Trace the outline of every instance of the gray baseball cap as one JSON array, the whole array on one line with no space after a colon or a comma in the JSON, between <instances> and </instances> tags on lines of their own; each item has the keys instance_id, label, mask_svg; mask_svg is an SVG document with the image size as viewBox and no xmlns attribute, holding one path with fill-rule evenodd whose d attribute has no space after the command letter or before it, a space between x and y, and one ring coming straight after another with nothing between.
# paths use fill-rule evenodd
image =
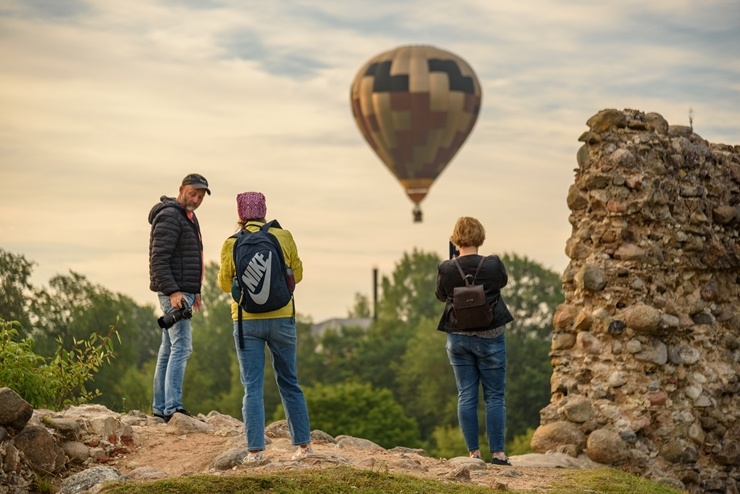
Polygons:
<instances>
[{"instance_id":1,"label":"gray baseball cap","mask_svg":"<svg viewBox=\"0 0 740 494\"><path fill-rule=\"evenodd\" d=\"M193 173L186 176L183 180L181 186L189 185L197 189L205 189L209 196L211 193L207 180L200 174Z\"/></svg>"}]
</instances>

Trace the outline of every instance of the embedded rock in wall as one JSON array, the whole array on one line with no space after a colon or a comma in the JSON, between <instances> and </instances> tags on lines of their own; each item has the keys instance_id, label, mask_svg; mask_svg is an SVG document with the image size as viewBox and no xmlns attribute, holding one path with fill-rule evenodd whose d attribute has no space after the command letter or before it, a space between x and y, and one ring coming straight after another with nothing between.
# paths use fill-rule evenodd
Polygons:
<instances>
[{"instance_id":1,"label":"embedded rock in wall","mask_svg":"<svg viewBox=\"0 0 740 494\"><path fill-rule=\"evenodd\" d=\"M740 146L708 143L686 126L670 126L659 114L628 110L604 110L589 118L577 159L576 177L567 194L572 234L565 247L571 260L562 278L566 297L553 318L551 403L541 411L541 423L531 443L535 452L559 451L584 452L592 459L675 484L680 481L691 492L730 492L740 481L740 299Z\"/></svg>"}]
</instances>

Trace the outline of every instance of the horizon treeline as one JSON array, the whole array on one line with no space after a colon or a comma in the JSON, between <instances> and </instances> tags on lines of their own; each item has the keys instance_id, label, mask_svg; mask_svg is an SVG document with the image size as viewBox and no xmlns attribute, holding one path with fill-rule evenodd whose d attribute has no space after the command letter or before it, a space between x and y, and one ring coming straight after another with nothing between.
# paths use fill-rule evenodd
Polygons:
<instances>
[{"instance_id":1,"label":"horizon treeline","mask_svg":"<svg viewBox=\"0 0 740 494\"><path fill-rule=\"evenodd\" d=\"M297 311L299 379L308 403L312 429L319 429L333 436L344 434L367 439L387 448L398 446L424 448L431 456L448 457L467 454L457 419L457 394L454 375L445 351L446 334L435 330L444 305L434 297L438 255L415 249L400 258L391 274L381 276L375 318L367 329L353 326L312 335L313 320ZM113 358L101 365L80 391L96 397L91 401L121 413L136 409L151 414L152 379L162 333L156 321L162 312L152 304L139 305L130 297L92 283L83 275L72 271L52 277L46 286L34 286L30 281L35 263L24 256L0 248L0 320L16 321L17 339L27 340L37 355L50 359L61 347L66 351L96 335L109 334L113 326L119 337L110 340ZM522 256L503 254L510 282L501 292L516 320L507 326L506 438L508 454L527 453L531 434L539 423L539 411L549 403L551 369L549 354L553 313L564 298L559 275ZM241 419L243 389L239 379L230 309L231 298L216 286L217 262L207 264L202 292L204 310L193 315L193 352L186 369L183 401L189 412L206 414L213 410ZM284 417L272 369L268 364L265 370L265 406L268 423ZM355 293L355 304L346 317L370 318L374 309L368 294ZM13 387L13 383L0 382L0 386ZM479 415L484 432L482 405ZM487 440L480 438L484 452ZM300 289L297 295L300 310Z\"/></svg>"}]
</instances>

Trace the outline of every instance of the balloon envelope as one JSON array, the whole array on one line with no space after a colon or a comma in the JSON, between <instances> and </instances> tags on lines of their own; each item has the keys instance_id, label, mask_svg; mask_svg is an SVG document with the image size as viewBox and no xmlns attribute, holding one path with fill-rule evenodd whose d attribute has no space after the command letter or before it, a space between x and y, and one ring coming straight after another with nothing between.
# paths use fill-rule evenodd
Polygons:
<instances>
[{"instance_id":1,"label":"balloon envelope","mask_svg":"<svg viewBox=\"0 0 740 494\"><path fill-rule=\"evenodd\" d=\"M399 47L372 57L358 72L351 86L351 102L354 118L364 138L405 189L408 196L417 206L423 200L432 184L447 165L472 131L480 109L482 94L478 79L469 64L457 55L431 46L413 45Z\"/></svg>"}]
</instances>

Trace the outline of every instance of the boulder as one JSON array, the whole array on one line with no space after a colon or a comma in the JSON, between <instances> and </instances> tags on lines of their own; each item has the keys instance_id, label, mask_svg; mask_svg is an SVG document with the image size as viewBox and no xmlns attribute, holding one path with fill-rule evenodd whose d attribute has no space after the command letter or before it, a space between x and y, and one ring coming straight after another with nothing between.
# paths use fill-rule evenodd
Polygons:
<instances>
[{"instance_id":1,"label":"boulder","mask_svg":"<svg viewBox=\"0 0 740 494\"><path fill-rule=\"evenodd\" d=\"M10 388L4 387L0 389L0 426L7 427L17 430L21 430L30 419L33 413L33 409L31 405Z\"/></svg>"}]
</instances>

